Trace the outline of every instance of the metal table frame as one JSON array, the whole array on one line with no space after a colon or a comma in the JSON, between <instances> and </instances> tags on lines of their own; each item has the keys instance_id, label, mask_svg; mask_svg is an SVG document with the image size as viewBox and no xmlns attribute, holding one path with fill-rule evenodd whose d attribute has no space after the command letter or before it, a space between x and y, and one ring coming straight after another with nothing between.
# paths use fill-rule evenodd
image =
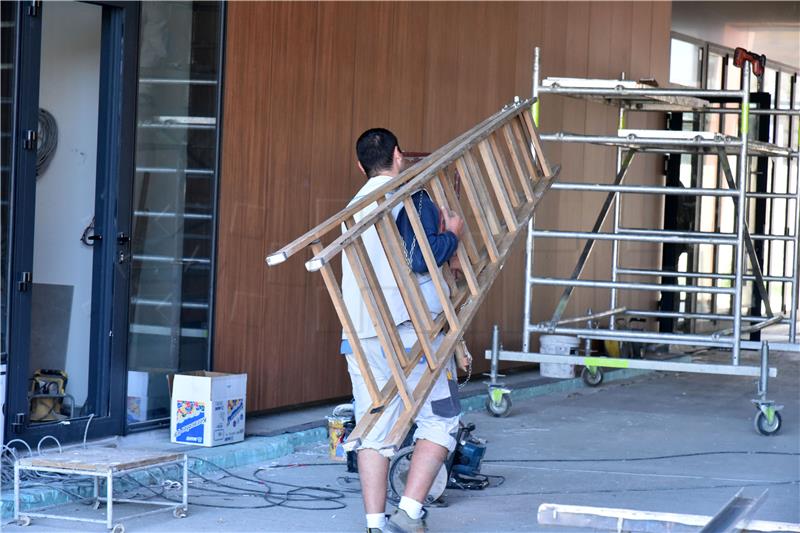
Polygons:
<instances>
[{"instance_id":1,"label":"metal table frame","mask_svg":"<svg viewBox=\"0 0 800 533\"><path fill-rule=\"evenodd\" d=\"M111 467L104 471L65 467L61 468L22 464L17 460L14 465L14 519L18 525L29 526L32 518L46 518L71 521L104 524L108 530L112 530L116 533L124 533L124 527L121 521L171 510L175 517L185 518L188 508L188 459L186 454L182 454L179 458L128 469L115 469ZM93 494L91 498L94 502L94 508L98 509L101 503L106 502L106 519L79 518L70 516L45 513L40 511L20 513L20 472L24 470L90 477L93 481ZM129 499L113 497L113 484L115 476L131 474L157 467L167 466L173 464L182 465L182 501ZM116 525L113 516L114 503L131 503L161 507L158 509L130 514L118 519ZM100 479L106 480L105 496L100 495Z\"/></svg>"}]
</instances>

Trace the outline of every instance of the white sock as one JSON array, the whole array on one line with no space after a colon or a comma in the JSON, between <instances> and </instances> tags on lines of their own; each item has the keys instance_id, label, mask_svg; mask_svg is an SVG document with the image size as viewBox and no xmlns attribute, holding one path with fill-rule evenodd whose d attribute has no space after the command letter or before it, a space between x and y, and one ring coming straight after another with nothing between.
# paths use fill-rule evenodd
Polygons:
<instances>
[{"instance_id":1,"label":"white sock","mask_svg":"<svg viewBox=\"0 0 800 533\"><path fill-rule=\"evenodd\" d=\"M408 497L402 496L398 507L406 512L411 519L417 519L421 517L422 511L422 503L416 501Z\"/></svg>"},{"instance_id":2,"label":"white sock","mask_svg":"<svg viewBox=\"0 0 800 533\"><path fill-rule=\"evenodd\" d=\"M385 526L386 518L384 513L377 513L373 514L366 514L367 528L374 528L381 529Z\"/></svg>"}]
</instances>

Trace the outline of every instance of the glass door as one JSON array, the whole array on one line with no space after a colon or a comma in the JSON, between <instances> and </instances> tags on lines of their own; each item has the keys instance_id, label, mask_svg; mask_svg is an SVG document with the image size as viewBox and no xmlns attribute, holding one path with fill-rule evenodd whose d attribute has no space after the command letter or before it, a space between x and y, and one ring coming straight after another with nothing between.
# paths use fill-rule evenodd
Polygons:
<instances>
[{"instance_id":1,"label":"glass door","mask_svg":"<svg viewBox=\"0 0 800 533\"><path fill-rule=\"evenodd\" d=\"M119 433L124 425L123 401L127 313L126 301L130 266L130 193L133 163L131 156L134 138L133 107L138 5L73 2L29 3L20 12L19 94L14 189L11 306L9 437L34 440L50 434L67 441L83 437Z\"/></svg>"}]
</instances>

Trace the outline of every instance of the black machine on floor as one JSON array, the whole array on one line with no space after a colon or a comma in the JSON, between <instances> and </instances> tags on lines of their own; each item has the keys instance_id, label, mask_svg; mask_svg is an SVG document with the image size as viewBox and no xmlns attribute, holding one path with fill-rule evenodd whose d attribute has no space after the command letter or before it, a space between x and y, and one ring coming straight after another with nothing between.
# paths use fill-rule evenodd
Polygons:
<instances>
[{"instance_id":1,"label":"black machine on floor","mask_svg":"<svg viewBox=\"0 0 800 533\"><path fill-rule=\"evenodd\" d=\"M461 423L456 438L456 448L448 457L440 472L435 479L425 503L429 504L434 502L440 498L446 488L469 490L480 490L486 488L489 484L488 477L480 473L480 466L486 451L486 442L471 435L475 428L473 423L465 424ZM390 499L398 500L403 493L414 449L412 436L416 428L414 424L404 441L403 446L391 460L389 470ZM347 452L347 472L357 472L356 452ZM354 428L354 421L351 425L345 422L345 436Z\"/></svg>"}]
</instances>

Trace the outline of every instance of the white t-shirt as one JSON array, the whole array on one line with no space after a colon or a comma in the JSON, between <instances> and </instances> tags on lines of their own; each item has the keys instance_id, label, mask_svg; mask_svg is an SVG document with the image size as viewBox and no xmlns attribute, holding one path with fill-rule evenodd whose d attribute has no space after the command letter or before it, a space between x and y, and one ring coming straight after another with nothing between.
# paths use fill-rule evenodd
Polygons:
<instances>
[{"instance_id":1,"label":"white t-shirt","mask_svg":"<svg viewBox=\"0 0 800 533\"><path fill-rule=\"evenodd\" d=\"M372 226L362 234L361 238L378 280L382 288L389 309L396 325L411 320L388 262L377 232ZM342 257L342 290L344 302L353 322L358 338L374 338L377 334L364 301L347 257L343 250ZM416 274L423 295L434 318L443 310L432 282L430 275L426 274ZM376 176L368 180L348 205L352 204L393 179L389 176ZM355 214L354 218L357 223L379 205L374 202ZM403 206L400 202L392 210L392 217L395 221ZM342 339L347 339L343 331ZM342 231L346 231L343 224Z\"/></svg>"}]
</instances>

